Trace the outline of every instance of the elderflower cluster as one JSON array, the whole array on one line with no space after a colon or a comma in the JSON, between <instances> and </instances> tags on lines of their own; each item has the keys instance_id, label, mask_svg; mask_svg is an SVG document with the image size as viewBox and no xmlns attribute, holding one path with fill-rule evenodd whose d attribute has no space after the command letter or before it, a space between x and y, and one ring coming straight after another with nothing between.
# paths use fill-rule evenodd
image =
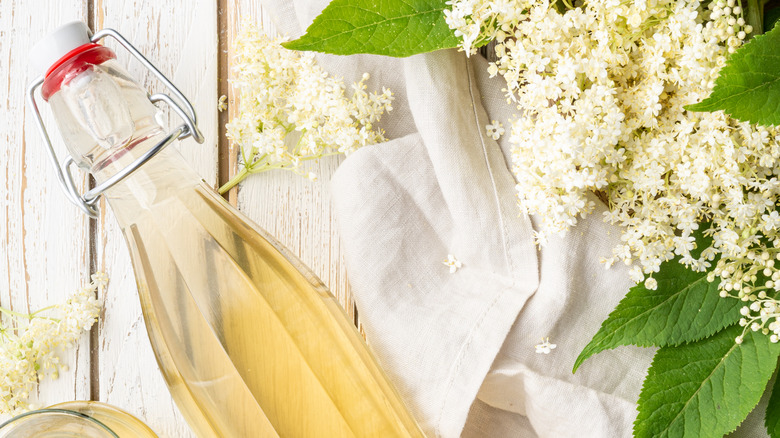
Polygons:
<instances>
[{"instance_id":1,"label":"elderflower cluster","mask_svg":"<svg viewBox=\"0 0 780 438\"><path fill-rule=\"evenodd\" d=\"M525 8L525 2L519 2L515 0L499 0L495 1L473 0L450 0L445 3L450 9L444 9L445 20L449 27L454 30L454 35L461 38L460 48L470 55L476 54L477 48L496 38L505 39L507 34L522 20L526 19Z\"/></svg>"},{"instance_id":2,"label":"elderflower cluster","mask_svg":"<svg viewBox=\"0 0 780 438\"><path fill-rule=\"evenodd\" d=\"M505 78L507 102L516 106L519 114L508 129L521 210L541 216L544 226L536 233L537 242L543 244L551 233L563 233L595 209L595 192L609 205L604 220L622 228L621 243L605 261L608 265L620 261L630 266L630 277L652 289L658 284L652 277L663 262L679 256L682 263L697 271L709 271L709 281L719 278L721 295L734 297L749 303L744 310L744 327L780 336L780 303L772 298L780 288L780 214L776 211L780 194L780 133L775 127L752 126L730 118L722 113L692 113L683 108L709 96L720 69L753 29L745 23L741 7L733 0L694 1L690 0L589 0L557 3L546 0L452 0L446 21L463 36L463 49L470 53L485 38L496 38L496 61L489 64L489 73ZM696 248L697 231L713 238L707 248Z\"/></svg>"},{"instance_id":3,"label":"elderflower cluster","mask_svg":"<svg viewBox=\"0 0 780 438\"><path fill-rule=\"evenodd\" d=\"M348 154L363 146L384 141L383 131L373 126L385 112L392 110L393 93L384 87L381 92L366 92L369 76L366 72L360 81L352 85L351 96L347 96L343 82L328 75L316 62L312 52L299 52L286 49L281 45L285 38L269 38L247 22L235 42L236 60L232 85L240 90L239 110L227 125L227 138L241 146L242 171L219 191L224 193L249 174L274 169L288 169L315 180L315 173L303 171L303 162L337 154Z\"/></svg>"},{"instance_id":4,"label":"elderflower cluster","mask_svg":"<svg viewBox=\"0 0 780 438\"><path fill-rule=\"evenodd\" d=\"M0 414L16 414L28 409L27 401L36 384L46 376L56 380L60 371L68 368L61 363L58 353L64 348L69 348L77 342L83 332L89 330L97 318L100 310L100 306L95 296L97 291L102 294L108 280L104 273L93 274L91 284L70 296L66 302L39 310L31 314L22 314L0 307L3 318L0 328Z\"/></svg>"}]
</instances>

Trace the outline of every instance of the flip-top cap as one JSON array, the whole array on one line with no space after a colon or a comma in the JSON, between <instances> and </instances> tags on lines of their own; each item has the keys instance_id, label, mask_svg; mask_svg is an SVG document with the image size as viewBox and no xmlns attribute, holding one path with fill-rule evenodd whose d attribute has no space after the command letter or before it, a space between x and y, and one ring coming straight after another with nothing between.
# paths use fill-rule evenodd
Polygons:
<instances>
[{"instance_id":1,"label":"flip-top cap","mask_svg":"<svg viewBox=\"0 0 780 438\"><path fill-rule=\"evenodd\" d=\"M47 35L34 46L30 52L30 65L35 75L44 75L50 67L67 54L73 50L83 45L90 43L91 33L84 22L78 21L73 21L61 26Z\"/></svg>"}]
</instances>

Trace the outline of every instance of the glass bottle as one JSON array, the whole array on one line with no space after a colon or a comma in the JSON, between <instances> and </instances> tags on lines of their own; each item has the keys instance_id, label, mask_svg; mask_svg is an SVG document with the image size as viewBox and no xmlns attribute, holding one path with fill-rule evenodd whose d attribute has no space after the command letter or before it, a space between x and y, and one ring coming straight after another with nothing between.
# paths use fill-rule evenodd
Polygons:
<instances>
[{"instance_id":1,"label":"glass bottle","mask_svg":"<svg viewBox=\"0 0 780 438\"><path fill-rule=\"evenodd\" d=\"M147 426L130 414L118 408L101 402L85 401L72 401L59 404L43 409L27 412L11 419L0 425L0 438L75 438L157 438L156 434Z\"/></svg>"},{"instance_id":2,"label":"glass bottle","mask_svg":"<svg viewBox=\"0 0 780 438\"><path fill-rule=\"evenodd\" d=\"M146 325L156 358L176 402L194 431L201 437L423 437L421 431L341 307L318 278L280 244L227 203L188 166L176 150L164 147L175 139L190 136L201 141L192 107L180 92L119 34L107 28L91 37L83 24L75 21L53 32L55 44L65 46L50 54L52 37L45 38L33 52L39 63L51 65L44 76L31 83L28 100L38 114L34 92L40 85L42 98L47 99L70 154L60 171L67 195L88 214L95 215L95 202L102 193L114 212L130 250ZM95 42L111 35L165 83L177 98L157 94L150 97L118 63L112 50ZM90 171L98 186L83 196L78 194L70 176L71 165ZM158 120L157 100L168 103L186 122L169 133ZM41 132L49 144L46 130L38 116Z\"/></svg>"}]
</instances>

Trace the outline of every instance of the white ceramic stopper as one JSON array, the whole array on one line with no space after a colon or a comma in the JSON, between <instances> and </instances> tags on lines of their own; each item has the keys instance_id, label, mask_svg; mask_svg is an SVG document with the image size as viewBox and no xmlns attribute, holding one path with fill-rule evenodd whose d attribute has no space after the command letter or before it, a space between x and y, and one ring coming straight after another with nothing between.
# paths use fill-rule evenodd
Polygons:
<instances>
[{"instance_id":1,"label":"white ceramic stopper","mask_svg":"<svg viewBox=\"0 0 780 438\"><path fill-rule=\"evenodd\" d=\"M31 50L29 61L34 75L44 75L51 66L70 51L82 45L90 43L91 33L84 22L78 21L73 21L61 26L40 40Z\"/></svg>"}]
</instances>

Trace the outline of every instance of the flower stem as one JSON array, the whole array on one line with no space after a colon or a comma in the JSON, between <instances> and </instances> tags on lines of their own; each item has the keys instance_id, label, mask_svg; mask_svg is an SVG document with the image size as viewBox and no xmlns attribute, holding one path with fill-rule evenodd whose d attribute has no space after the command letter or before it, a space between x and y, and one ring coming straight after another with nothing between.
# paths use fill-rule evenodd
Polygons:
<instances>
[{"instance_id":1,"label":"flower stem","mask_svg":"<svg viewBox=\"0 0 780 438\"><path fill-rule=\"evenodd\" d=\"M222 186L218 189L218 193L221 195L225 193L240 183L244 179L250 174L246 167L243 167L235 176Z\"/></svg>"},{"instance_id":2,"label":"flower stem","mask_svg":"<svg viewBox=\"0 0 780 438\"><path fill-rule=\"evenodd\" d=\"M30 314L30 317L34 317L40 313L53 309L57 307L56 305L52 305L40 309Z\"/></svg>"},{"instance_id":3,"label":"flower stem","mask_svg":"<svg viewBox=\"0 0 780 438\"><path fill-rule=\"evenodd\" d=\"M31 319L33 318L33 315L16 312L6 308L2 307L0 307L0 313L4 313L18 318Z\"/></svg>"},{"instance_id":4,"label":"flower stem","mask_svg":"<svg viewBox=\"0 0 780 438\"><path fill-rule=\"evenodd\" d=\"M766 0L747 0L747 6L748 4L746 19L747 24L751 25L753 29L751 36L755 36L763 34L763 10Z\"/></svg>"},{"instance_id":5,"label":"flower stem","mask_svg":"<svg viewBox=\"0 0 780 438\"><path fill-rule=\"evenodd\" d=\"M251 174L260 173L274 169L296 170L296 167L285 163L277 164L273 165L264 160L268 154L262 156L249 167L245 166L230 180L218 189L218 193L221 195L230 190ZM335 152L324 153L315 155L311 155L298 159L302 162L321 159L327 157L342 154L336 150Z\"/></svg>"}]
</instances>

